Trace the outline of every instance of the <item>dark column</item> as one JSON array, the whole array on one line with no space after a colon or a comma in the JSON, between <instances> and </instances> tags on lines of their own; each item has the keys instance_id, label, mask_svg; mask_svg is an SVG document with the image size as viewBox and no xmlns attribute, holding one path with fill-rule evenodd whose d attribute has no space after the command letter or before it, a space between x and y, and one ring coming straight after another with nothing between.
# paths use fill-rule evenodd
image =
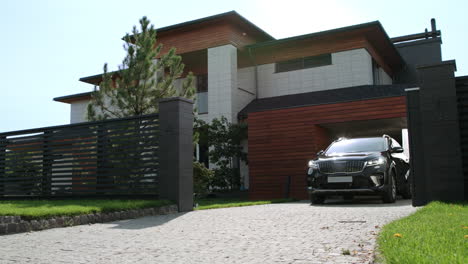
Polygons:
<instances>
[{"instance_id":1,"label":"dark column","mask_svg":"<svg viewBox=\"0 0 468 264\"><path fill-rule=\"evenodd\" d=\"M412 198L412 202L413 206L421 206L427 204L427 196L426 198L427 188L424 172L424 156L421 125L421 117L419 101L419 88L413 88L409 89L406 89L407 109L407 123L408 127L410 156L411 180L413 197Z\"/></svg>"},{"instance_id":2,"label":"dark column","mask_svg":"<svg viewBox=\"0 0 468 264\"><path fill-rule=\"evenodd\" d=\"M160 198L176 201L180 211L189 211L193 210L193 101L183 98L178 97L174 98L163 99L159 103L159 173L159 194Z\"/></svg>"},{"instance_id":3,"label":"dark column","mask_svg":"<svg viewBox=\"0 0 468 264\"><path fill-rule=\"evenodd\" d=\"M426 196L426 201L436 200L449 201L459 201L464 199L464 189L462 169L457 103L456 90L454 72L456 68L454 60L431 65L420 66L417 68L420 82L419 101L420 116L419 135L420 139L412 138L419 142L416 155L424 155L423 170L416 173L422 173L415 178L424 177ZM417 181L415 188L418 188Z\"/></svg>"}]
</instances>

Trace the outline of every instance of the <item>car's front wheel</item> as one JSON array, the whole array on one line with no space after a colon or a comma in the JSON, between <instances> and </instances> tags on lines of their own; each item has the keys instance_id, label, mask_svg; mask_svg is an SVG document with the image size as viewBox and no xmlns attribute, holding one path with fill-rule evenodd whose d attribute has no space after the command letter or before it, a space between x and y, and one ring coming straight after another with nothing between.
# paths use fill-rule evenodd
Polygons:
<instances>
[{"instance_id":1,"label":"car's front wheel","mask_svg":"<svg viewBox=\"0 0 468 264\"><path fill-rule=\"evenodd\" d=\"M315 205L318 204L323 204L325 200L325 197L324 196L316 195L312 195L310 196L311 204Z\"/></svg>"},{"instance_id":2,"label":"car's front wheel","mask_svg":"<svg viewBox=\"0 0 468 264\"><path fill-rule=\"evenodd\" d=\"M404 186L402 191L401 194L404 199L410 199L412 198L411 183L411 178L410 171L408 170L405 176L406 180L405 186Z\"/></svg>"},{"instance_id":3,"label":"car's front wheel","mask_svg":"<svg viewBox=\"0 0 468 264\"><path fill-rule=\"evenodd\" d=\"M391 171L389 175L389 182L387 187L386 187L382 198L384 203L394 203L396 200L396 194L397 192L395 175L394 171Z\"/></svg>"}]
</instances>

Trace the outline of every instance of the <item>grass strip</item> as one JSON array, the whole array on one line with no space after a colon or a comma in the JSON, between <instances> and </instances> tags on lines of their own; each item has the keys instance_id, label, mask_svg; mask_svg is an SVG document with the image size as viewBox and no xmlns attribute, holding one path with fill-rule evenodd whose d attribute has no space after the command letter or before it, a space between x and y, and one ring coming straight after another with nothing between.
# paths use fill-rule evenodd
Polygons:
<instances>
[{"instance_id":1,"label":"grass strip","mask_svg":"<svg viewBox=\"0 0 468 264\"><path fill-rule=\"evenodd\" d=\"M411 215L407 217L395 221L384 226L378 238L378 249L381 255L379 261L386 263L468 263L468 204L464 203L453 204L453 203L432 202Z\"/></svg>"},{"instance_id":2,"label":"grass strip","mask_svg":"<svg viewBox=\"0 0 468 264\"><path fill-rule=\"evenodd\" d=\"M194 210L199 210L214 209L221 208L238 207L247 206L260 205L278 203L292 202L296 200L292 199L278 199L268 200L254 201L242 199L232 199L214 198L210 199L209 198L205 199L197 199L195 203L199 205Z\"/></svg>"},{"instance_id":3,"label":"grass strip","mask_svg":"<svg viewBox=\"0 0 468 264\"><path fill-rule=\"evenodd\" d=\"M18 200L0 201L0 216L20 216L26 219L34 219L49 218L55 216L70 216L84 214L115 211L156 207L173 204L172 202L165 200L132 200L112 199L106 200L102 199L82 199L78 200Z\"/></svg>"}]
</instances>

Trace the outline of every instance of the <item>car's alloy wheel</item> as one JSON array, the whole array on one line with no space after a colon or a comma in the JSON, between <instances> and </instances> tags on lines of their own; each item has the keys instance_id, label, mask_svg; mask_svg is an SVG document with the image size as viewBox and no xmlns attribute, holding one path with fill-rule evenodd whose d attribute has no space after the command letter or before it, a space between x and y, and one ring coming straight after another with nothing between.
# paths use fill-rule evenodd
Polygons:
<instances>
[{"instance_id":1,"label":"car's alloy wheel","mask_svg":"<svg viewBox=\"0 0 468 264\"><path fill-rule=\"evenodd\" d=\"M392 199L395 200L396 198L396 186L394 176L392 176L392 180L391 189Z\"/></svg>"}]
</instances>

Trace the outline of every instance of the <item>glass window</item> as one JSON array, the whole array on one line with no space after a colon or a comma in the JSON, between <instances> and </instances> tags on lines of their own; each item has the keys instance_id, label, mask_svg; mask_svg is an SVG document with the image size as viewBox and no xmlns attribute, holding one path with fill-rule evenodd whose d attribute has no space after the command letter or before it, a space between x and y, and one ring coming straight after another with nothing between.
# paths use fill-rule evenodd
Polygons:
<instances>
[{"instance_id":1,"label":"glass window","mask_svg":"<svg viewBox=\"0 0 468 264\"><path fill-rule=\"evenodd\" d=\"M203 74L201 75L197 75L196 78L197 98L196 103L198 114L204 114L208 113L208 76L207 74Z\"/></svg>"},{"instance_id":2,"label":"glass window","mask_svg":"<svg viewBox=\"0 0 468 264\"><path fill-rule=\"evenodd\" d=\"M321 55L308 57L291 60L279 62L276 63L276 72L282 72L298 70L303 69L324 66L333 64L332 63L332 61L331 54L323 54Z\"/></svg>"},{"instance_id":3,"label":"glass window","mask_svg":"<svg viewBox=\"0 0 468 264\"><path fill-rule=\"evenodd\" d=\"M208 90L208 78L207 74L202 74L204 75L197 75L196 78L196 84L197 92L207 92Z\"/></svg>"},{"instance_id":4,"label":"glass window","mask_svg":"<svg viewBox=\"0 0 468 264\"><path fill-rule=\"evenodd\" d=\"M323 66L327 65L331 65L331 54L324 54L322 55L304 58L304 68L310 68Z\"/></svg>"},{"instance_id":5,"label":"glass window","mask_svg":"<svg viewBox=\"0 0 468 264\"><path fill-rule=\"evenodd\" d=\"M357 139L346 139L335 142L330 145L325 154L349 153L368 152L380 152L386 150L386 138L359 138Z\"/></svg>"},{"instance_id":6,"label":"glass window","mask_svg":"<svg viewBox=\"0 0 468 264\"><path fill-rule=\"evenodd\" d=\"M297 59L293 60L285 61L277 63L276 64L276 72L282 72L298 70L303 68L303 63L302 59Z\"/></svg>"}]
</instances>

